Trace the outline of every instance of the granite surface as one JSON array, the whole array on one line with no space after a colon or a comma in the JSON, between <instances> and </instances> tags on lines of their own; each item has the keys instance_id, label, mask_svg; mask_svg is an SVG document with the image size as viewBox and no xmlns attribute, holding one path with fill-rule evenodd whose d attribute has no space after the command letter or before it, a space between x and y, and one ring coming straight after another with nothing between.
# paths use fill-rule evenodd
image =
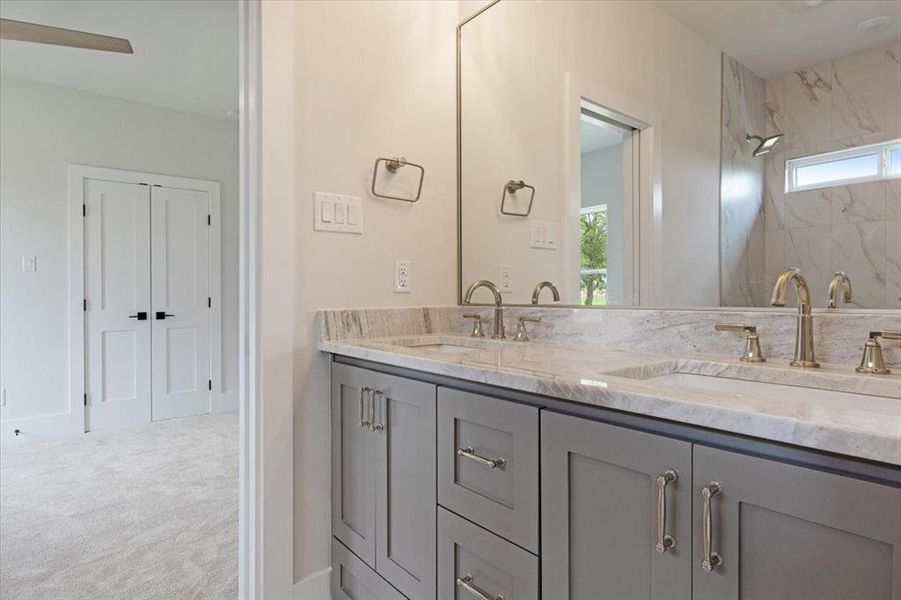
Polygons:
<instances>
[{"instance_id":1,"label":"granite surface","mask_svg":"<svg viewBox=\"0 0 901 600\"><path fill-rule=\"evenodd\" d=\"M660 311L626 310L590 311L567 309L507 309L508 329L517 310L556 315L557 326L543 331L554 319L548 318L531 330L532 341L523 343L470 338L462 312L476 307L451 307L321 311L321 351L593 405L901 466L901 375L865 376L854 373L859 348L855 348L854 361L835 364L824 363L819 370L799 370L787 366L787 358L772 356L765 364L742 364L735 353L701 352L694 346L711 316L701 311ZM775 399L764 393L709 390L656 382L654 376L669 373L688 373L771 383L820 390L819 394L800 393ZM571 329L582 318L592 321L598 313L644 313L644 319L630 324L631 334L581 335ZM856 340L858 326L865 332L880 319L897 318L890 315L855 315L865 322L849 324ZM650 349L635 333L658 329L658 348ZM741 351L741 336L734 333L728 348ZM843 324L833 323L826 326L850 337ZM774 315L791 323L793 332L794 319L777 311ZM628 314L611 320L622 325ZM677 313L695 313L694 320ZM771 346L782 351L781 340ZM716 340L731 334L715 334Z\"/></svg>"}]
</instances>

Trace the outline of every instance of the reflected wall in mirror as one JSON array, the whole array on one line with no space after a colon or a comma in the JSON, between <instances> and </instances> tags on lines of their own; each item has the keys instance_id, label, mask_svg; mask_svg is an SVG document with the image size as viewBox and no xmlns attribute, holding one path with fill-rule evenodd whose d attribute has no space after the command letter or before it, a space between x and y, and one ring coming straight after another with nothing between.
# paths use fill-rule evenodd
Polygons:
<instances>
[{"instance_id":1,"label":"reflected wall in mirror","mask_svg":"<svg viewBox=\"0 0 901 600\"><path fill-rule=\"evenodd\" d=\"M549 280L559 288L562 304L588 306L768 306L775 277L786 267L798 266L808 279L816 306L824 308L833 272L846 272L854 289L849 307L901 309L901 3L873 1L688 2L516 2L502 0L461 26L459 54L460 200L460 283L463 288L476 278L497 281L506 304L529 304L536 283ZM506 185L519 182L535 188L512 189Z\"/></svg>"}]
</instances>

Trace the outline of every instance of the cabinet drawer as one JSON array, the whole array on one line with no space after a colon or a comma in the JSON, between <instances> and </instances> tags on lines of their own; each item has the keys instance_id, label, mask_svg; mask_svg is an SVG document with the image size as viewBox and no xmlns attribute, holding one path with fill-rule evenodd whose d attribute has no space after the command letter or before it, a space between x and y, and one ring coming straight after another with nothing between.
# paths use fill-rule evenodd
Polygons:
<instances>
[{"instance_id":1,"label":"cabinet drawer","mask_svg":"<svg viewBox=\"0 0 901 600\"><path fill-rule=\"evenodd\" d=\"M331 590L333 600L406 600L404 596L383 579L360 559L350 552L341 542L332 538L332 559Z\"/></svg>"},{"instance_id":2,"label":"cabinet drawer","mask_svg":"<svg viewBox=\"0 0 901 600\"><path fill-rule=\"evenodd\" d=\"M438 496L440 504L517 544L537 554L539 550L539 514L539 449L538 444L539 410L534 407L447 388L438 388Z\"/></svg>"},{"instance_id":3,"label":"cabinet drawer","mask_svg":"<svg viewBox=\"0 0 901 600\"><path fill-rule=\"evenodd\" d=\"M537 600L539 596L539 562L536 556L460 517L443 508L439 508L438 523L438 562L439 566L438 583L438 600L476 600L482 597L509 600Z\"/></svg>"}]
</instances>

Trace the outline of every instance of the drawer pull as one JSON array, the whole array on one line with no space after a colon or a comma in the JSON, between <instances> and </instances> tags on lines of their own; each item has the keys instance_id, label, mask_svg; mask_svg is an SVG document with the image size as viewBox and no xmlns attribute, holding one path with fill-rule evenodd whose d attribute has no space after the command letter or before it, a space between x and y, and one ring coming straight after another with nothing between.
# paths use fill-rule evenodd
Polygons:
<instances>
[{"instance_id":1,"label":"drawer pull","mask_svg":"<svg viewBox=\"0 0 901 600\"><path fill-rule=\"evenodd\" d=\"M656 478L658 491L657 508L657 527L658 533L656 547L657 553L665 553L667 549L675 546L676 542L672 535L666 533L667 526L666 521L666 489L668 484L678 481L678 474L673 470L668 470Z\"/></svg>"},{"instance_id":2,"label":"drawer pull","mask_svg":"<svg viewBox=\"0 0 901 600\"><path fill-rule=\"evenodd\" d=\"M359 425L364 428L370 426L371 421L365 419L364 414L364 399L371 391L371 389L367 387L360 387L359 412ZM370 411L371 414L371 408Z\"/></svg>"},{"instance_id":3,"label":"drawer pull","mask_svg":"<svg viewBox=\"0 0 901 600\"><path fill-rule=\"evenodd\" d=\"M370 395L370 431L377 432L382 432L384 429L384 423L376 423L376 415L381 416L381 406L377 410L375 401L376 397L385 395L383 391L375 389L371 389L369 393Z\"/></svg>"},{"instance_id":4,"label":"drawer pull","mask_svg":"<svg viewBox=\"0 0 901 600\"><path fill-rule=\"evenodd\" d=\"M706 572L710 572L723 565L723 556L712 550L713 525L712 521L711 500L713 496L721 492L722 488L719 482L713 481L701 489L702 502L703 546L702 569Z\"/></svg>"},{"instance_id":5,"label":"drawer pull","mask_svg":"<svg viewBox=\"0 0 901 600\"><path fill-rule=\"evenodd\" d=\"M480 456L476 454L474 448L470 446L465 448L457 448L457 455L479 463L488 467L491 469L504 469L507 461L504 458L490 459Z\"/></svg>"},{"instance_id":6,"label":"drawer pull","mask_svg":"<svg viewBox=\"0 0 901 600\"><path fill-rule=\"evenodd\" d=\"M456 585L462 588L468 592L475 598L479 600L505 600L503 595L492 596L479 588L472 584L473 580L472 574L468 573L456 579Z\"/></svg>"}]
</instances>

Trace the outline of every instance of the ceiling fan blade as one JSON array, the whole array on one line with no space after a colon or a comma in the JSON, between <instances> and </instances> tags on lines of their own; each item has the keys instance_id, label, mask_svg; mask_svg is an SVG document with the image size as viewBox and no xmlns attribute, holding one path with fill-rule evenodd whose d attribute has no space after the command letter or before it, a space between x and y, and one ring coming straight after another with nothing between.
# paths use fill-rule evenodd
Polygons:
<instances>
[{"instance_id":1,"label":"ceiling fan blade","mask_svg":"<svg viewBox=\"0 0 901 600\"><path fill-rule=\"evenodd\" d=\"M0 22L0 39L12 40L79 48L121 53L133 54L133 49L128 39L120 38L56 27L25 22L2 18Z\"/></svg>"}]
</instances>

